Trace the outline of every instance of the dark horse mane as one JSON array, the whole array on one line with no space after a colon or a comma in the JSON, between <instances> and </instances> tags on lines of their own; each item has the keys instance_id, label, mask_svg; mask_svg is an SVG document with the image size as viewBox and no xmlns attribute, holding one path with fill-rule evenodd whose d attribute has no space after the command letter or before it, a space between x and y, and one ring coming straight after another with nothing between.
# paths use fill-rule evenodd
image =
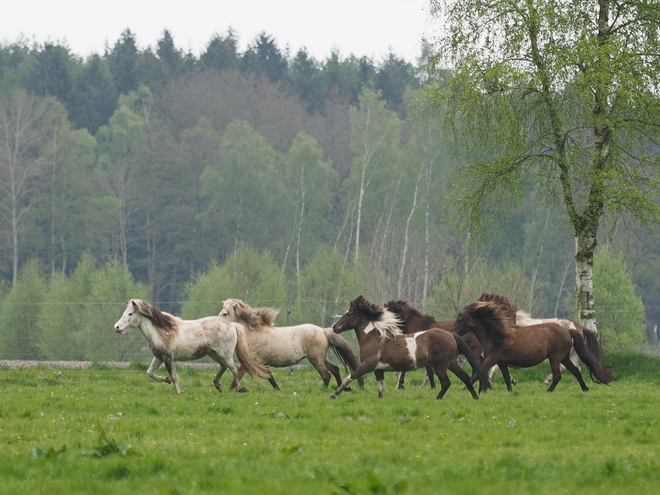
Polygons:
<instances>
[{"instance_id":1,"label":"dark horse mane","mask_svg":"<svg viewBox=\"0 0 660 495\"><path fill-rule=\"evenodd\" d=\"M433 324L438 322L434 317L422 312L405 300L400 300L396 301L392 300L385 304L385 308L395 314L400 316L400 318L403 322L408 321L411 317L416 317L422 319L422 325L427 324Z\"/></svg>"},{"instance_id":2,"label":"dark horse mane","mask_svg":"<svg viewBox=\"0 0 660 495\"><path fill-rule=\"evenodd\" d=\"M518 310L517 306L510 299L503 295L495 293L484 292L479 298L478 301L483 302L492 302L496 304L502 308L515 323L516 317Z\"/></svg>"},{"instance_id":3,"label":"dark horse mane","mask_svg":"<svg viewBox=\"0 0 660 495\"><path fill-rule=\"evenodd\" d=\"M166 343L170 342L178 326L175 317L167 313L161 311L153 305L142 300L138 299L132 299L129 303L141 314L148 318L152 323L159 333L161 337Z\"/></svg>"},{"instance_id":4,"label":"dark horse mane","mask_svg":"<svg viewBox=\"0 0 660 495\"><path fill-rule=\"evenodd\" d=\"M350 306L361 312L371 321L378 321L383 317L385 310L383 307L378 305L374 303L371 303L365 299L363 295L359 296L354 300L350 302Z\"/></svg>"},{"instance_id":5,"label":"dark horse mane","mask_svg":"<svg viewBox=\"0 0 660 495\"><path fill-rule=\"evenodd\" d=\"M511 321L510 306L500 304L492 300L485 301L476 301L466 306L461 310L461 314L468 324L475 320L480 321L484 326L490 338L496 346L500 346L506 343L508 339L515 327L515 321Z\"/></svg>"}]
</instances>

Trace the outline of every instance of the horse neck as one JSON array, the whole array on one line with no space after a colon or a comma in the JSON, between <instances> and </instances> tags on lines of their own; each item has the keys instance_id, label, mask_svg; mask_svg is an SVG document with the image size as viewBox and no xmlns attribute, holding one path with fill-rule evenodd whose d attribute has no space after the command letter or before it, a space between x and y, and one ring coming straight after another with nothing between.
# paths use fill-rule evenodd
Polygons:
<instances>
[{"instance_id":1,"label":"horse neck","mask_svg":"<svg viewBox=\"0 0 660 495\"><path fill-rule=\"evenodd\" d=\"M139 316L140 321L139 328L145 338L151 346L157 346L168 345L163 338L164 332L156 327L150 319L145 316L141 315Z\"/></svg>"},{"instance_id":2,"label":"horse neck","mask_svg":"<svg viewBox=\"0 0 660 495\"><path fill-rule=\"evenodd\" d=\"M358 345L362 345L373 338L373 334L379 336L380 334L373 326L373 322L363 316L360 321L360 323L354 328ZM370 326L372 327L372 331L368 331Z\"/></svg>"},{"instance_id":3,"label":"horse neck","mask_svg":"<svg viewBox=\"0 0 660 495\"><path fill-rule=\"evenodd\" d=\"M471 331L476 337L479 342L484 348L486 350L493 347L493 342L488 332L485 327L482 323L478 322L474 327L470 327ZM468 334L467 333L462 335Z\"/></svg>"}]
</instances>

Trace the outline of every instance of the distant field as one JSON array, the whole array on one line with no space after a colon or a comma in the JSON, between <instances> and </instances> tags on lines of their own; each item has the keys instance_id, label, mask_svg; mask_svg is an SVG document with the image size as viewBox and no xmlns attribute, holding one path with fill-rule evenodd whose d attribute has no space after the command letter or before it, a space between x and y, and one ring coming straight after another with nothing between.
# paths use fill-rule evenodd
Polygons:
<instances>
[{"instance_id":1,"label":"distant field","mask_svg":"<svg viewBox=\"0 0 660 495\"><path fill-rule=\"evenodd\" d=\"M143 363L120 369L95 364L85 369L67 369L55 366L15 369L0 366L0 494L84 493L107 494L237 493L244 494L384 494L393 493L430 494L550 494L657 493L660 482L660 359L643 355L610 357L619 381L605 387L590 383L591 391L584 393L566 377L550 395L540 381L548 372L548 365L513 372L519 382L509 394L500 379L480 400L474 401L453 376L453 385L442 401L433 400L437 392L419 388L423 373L409 374L406 391L394 391L394 375L387 375L385 398L379 401L374 377L367 377L365 389L342 393L335 402L326 399L332 389L324 389L316 372L277 370L275 375L283 390L276 392L264 380L243 380L251 391L245 394L226 391L220 394L212 387L213 369L180 368L183 395L176 396L171 385L159 384L145 377ZM229 374L222 380L228 389Z\"/></svg>"}]
</instances>

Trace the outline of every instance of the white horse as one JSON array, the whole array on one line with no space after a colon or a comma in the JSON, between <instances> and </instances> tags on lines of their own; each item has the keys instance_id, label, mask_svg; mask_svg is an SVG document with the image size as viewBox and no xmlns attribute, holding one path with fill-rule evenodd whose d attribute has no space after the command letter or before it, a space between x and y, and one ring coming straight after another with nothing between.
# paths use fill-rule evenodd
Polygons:
<instances>
[{"instance_id":1,"label":"white horse","mask_svg":"<svg viewBox=\"0 0 660 495\"><path fill-rule=\"evenodd\" d=\"M332 374L340 386L342 382L339 368L328 360L328 351L331 346L340 360L353 371L360 365L347 340L334 333L331 328L324 328L311 324L282 327L275 327L273 323L280 310L269 308L253 308L239 299L228 299L223 302L223 307L220 316L234 322L242 323L245 327L250 354L257 360L273 367L290 367L307 358L321 376L325 387L329 385ZM280 388L272 377L268 380L275 389ZM242 369L237 377L242 377Z\"/></svg>"},{"instance_id":2,"label":"white horse","mask_svg":"<svg viewBox=\"0 0 660 495\"><path fill-rule=\"evenodd\" d=\"M241 325L229 322L225 319L215 316L194 320L184 320L165 312L160 311L154 306L139 299L130 299L122 316L114 326L115 332L122 334L129 328L139 328L145 338L154 357L147 371L149 377L159 382L173 383L177 395L181 393L175 366L175 361L197 360L207 355L220 364L220 368L213 381L215 388L221 392L220 378L228 367L234 375L233 388L240 392L247 391L239 383L239 368L232 359L235 352L241 365L240 369L267 379L273 378L271 372L264 366L250 357L244 330ZM170 377L162 377L153 373L164 363Z\"/></svg>"}]
</instances>

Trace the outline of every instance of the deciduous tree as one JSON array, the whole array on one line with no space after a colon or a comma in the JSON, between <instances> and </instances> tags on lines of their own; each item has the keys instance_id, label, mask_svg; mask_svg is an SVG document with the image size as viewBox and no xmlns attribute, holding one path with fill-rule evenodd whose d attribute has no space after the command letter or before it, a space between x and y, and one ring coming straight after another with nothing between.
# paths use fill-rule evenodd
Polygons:
<instances>
[{"instance_id":1,"label":"deciduous tree","mask_svg":"<svg viewBox=\"0 0 660 495\"><path fill-rule=\"evenodd\" d=\"M436 88L436 95L447 98L457 133L466 139L461 191L455 195L469 225L481 228L498 214L518 205L524 191L536 185L539 196L562 203L576 240L576 280L580 323L589 328L596 329L593 281L593 261L600 224L605 214L630 213L642 221L657 218L658 154L660 107L660 3L653 1L618 2L613 0L523 0L488 1L482 0L432 0L433 12L442 22L443 33L437 47L437 57L453 71L453 78L446 93Z\"/></svg>"}]
</instances>

